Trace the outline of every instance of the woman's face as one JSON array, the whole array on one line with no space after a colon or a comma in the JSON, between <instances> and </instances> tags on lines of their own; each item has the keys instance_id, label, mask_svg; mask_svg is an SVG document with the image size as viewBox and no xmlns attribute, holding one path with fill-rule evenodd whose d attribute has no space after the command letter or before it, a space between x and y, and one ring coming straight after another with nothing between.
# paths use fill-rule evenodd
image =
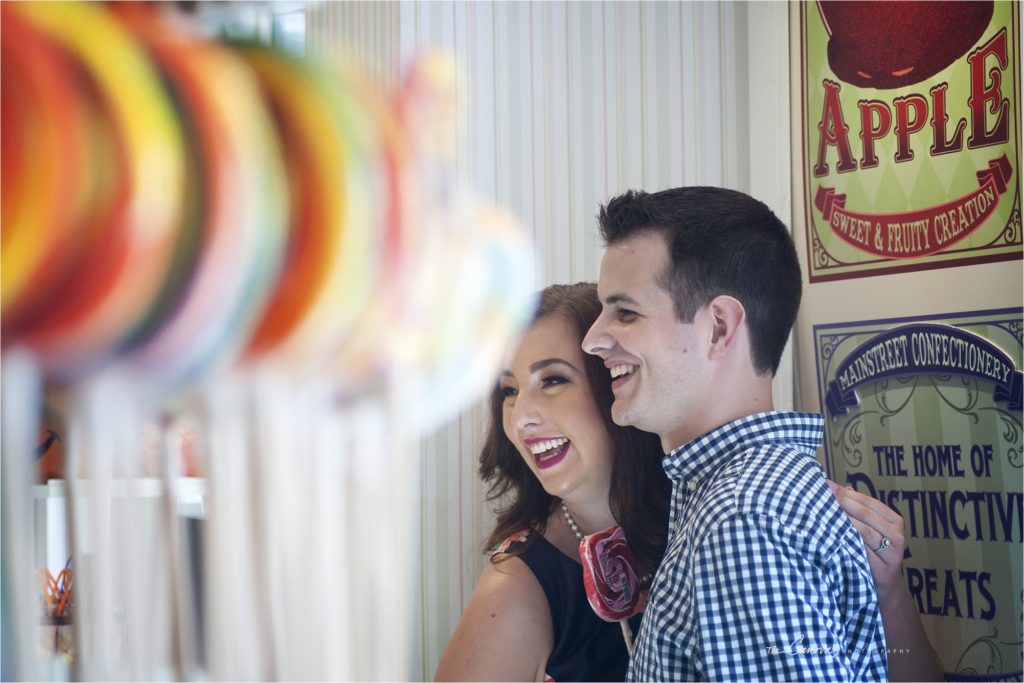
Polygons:
<instances>
[{"instance_id":1,"label":"woman's face","mask_svg":"<svg viewBox=\"0 0 1024 683\"><path fill-rule=\"evenodd\" d=\"M507 362L499 380L499 387L504 397L503 424L505 433L549 494L569 500L583 500L591 496L608 496L613 458L610 438L585 374L584 359L578 334L562 315L549 315L535 322L524 335L518 347Z\"/></svg>"}]
</instances>

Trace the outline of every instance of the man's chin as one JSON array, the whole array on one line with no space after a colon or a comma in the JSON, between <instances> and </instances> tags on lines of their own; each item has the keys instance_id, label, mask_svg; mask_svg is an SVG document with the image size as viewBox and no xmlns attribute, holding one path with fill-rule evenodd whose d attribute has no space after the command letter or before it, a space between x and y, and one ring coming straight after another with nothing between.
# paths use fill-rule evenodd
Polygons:
<instances>
[{"instance_id":1,"label":"man's chin","mask_svg":"<svg viewBox=\"0 0 1024 683\"><path fill-rule=\"evenodd\" d=\"M617 400L612 404L611 414L613 422L620 427L635 426L634 419L635 416L628 406L620 405L621 401Z\"/></svg>"},{"instance_id":2,"label":"man's chin","mask_svg":"<svg viewBox=\"0 0 1024 683\"><path fill-rule=\"evenodd\" d=\"M645 414L643 410L634 405L624 406L620 406L618 401L612 405L611 415L612 420L617 426L624 427L633 427L642 431L652 433L657 433L656 426L644 418L649 416Z\"/></svg>"}]
</instances>

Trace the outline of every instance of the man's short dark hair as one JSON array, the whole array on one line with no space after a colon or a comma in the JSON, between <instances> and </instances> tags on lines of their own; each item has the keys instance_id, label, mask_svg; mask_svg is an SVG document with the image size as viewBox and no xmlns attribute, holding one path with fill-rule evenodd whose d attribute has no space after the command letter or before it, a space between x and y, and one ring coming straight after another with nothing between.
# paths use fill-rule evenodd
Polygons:
<instances>
[{"instance_id":1,"label":"man's short dark hair","mask_svg":"<svg viewBox=\"0 0 1024 683\"><path fill-rule=\"evenodd\" d=\"M802 290L800 267L792 237L786 227L765 204L741 192L718 187L682 187L651 193L631 190L610 200L599 212L600 231L607 247L639 233L654 232L663 234L669 246L670 266L659 278L659 283L672 297L677 317L682 322L691 322L696 312L713 297L724 294L734 297L744 305L751 337L753 364L758 372L776 372L799 306Z\"/></svg>"}]
</instances>

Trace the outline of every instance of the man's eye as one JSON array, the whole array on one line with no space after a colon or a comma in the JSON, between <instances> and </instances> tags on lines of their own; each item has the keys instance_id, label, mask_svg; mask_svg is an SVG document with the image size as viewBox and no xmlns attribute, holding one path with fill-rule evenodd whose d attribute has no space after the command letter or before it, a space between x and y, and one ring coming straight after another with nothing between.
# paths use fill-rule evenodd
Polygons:
<instances>
[{"instance_id":1,"label":"man's eye","mask_svg":"<svg viewBox=\"0 0 1024 683\"><path fill-rule=\"evenodd\" d=\"M623 322L632 322L636 318L638 314L632 310L624 309L619 309L617 313L618 319Z\"/></svg>"}]
</instances>

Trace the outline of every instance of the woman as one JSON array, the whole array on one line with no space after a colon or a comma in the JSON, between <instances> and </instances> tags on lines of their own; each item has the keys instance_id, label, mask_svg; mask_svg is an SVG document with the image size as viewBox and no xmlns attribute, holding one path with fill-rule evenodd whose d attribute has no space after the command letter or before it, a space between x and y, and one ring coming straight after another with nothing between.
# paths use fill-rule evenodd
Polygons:
<instances>
[{"instance_id":1,"label":"woman","mask_svg":"<svg viewBox=\"0 0 1024 683\"><path fill-rule=\"evenodd\" d=\"M554 285L543 290L536 316L502 373L490 402L491 422L481 455L481 476L490 483L489 501L501 501L496 527L485 545L493 554L439 663L436 680L623 680L628 657L621 625L601 620L587 602L578 550L581 537L620 524L635 556L638 577L652 574L664 552L669 499L669 483L659 464L663 455L657 436L614 425L610 418L613 395L600 358L582 353L581 341L601 309L594 284ZM839 492L839 504L854 508L856 528L872 543L885 534L902 547L902 519L898 535L880 502ZM895 600L900 624L916 622L918 629L909 643L888 627L894 611L881 606L890 648L919 647L920 623L915 613L905 619L906 604ZM938 669L909 667L902 675L942 677ZM891 570L882 567L887 586L895 585ZM880 569L872 562L877 582Z\"/></svg>"},{"instance_id":2,"label":"woman","mask_svg":"<svg viewBox=\"0 0 1024 683\"><path fill-rule=\"evenodd\" d=\"M594 285L553 285L542 292L536 317L504 371L490 400L491 425L481 454L481 476L491 484L489 499L508 501L498 512L498 524L485 545L496 552L485 570L437 669L437 679L525 680L623 680L627 659L620 625L599 620L585 598L577 538L560 507L563 500L580 533L592 533L620 523L644 574L652 573L664 551L670 486L660 464L662 454L657 436L615 426L610 419L612 396L606 370L597 358L583 355L580 340L601 309Z\"/></svg>"}]
</instances>

